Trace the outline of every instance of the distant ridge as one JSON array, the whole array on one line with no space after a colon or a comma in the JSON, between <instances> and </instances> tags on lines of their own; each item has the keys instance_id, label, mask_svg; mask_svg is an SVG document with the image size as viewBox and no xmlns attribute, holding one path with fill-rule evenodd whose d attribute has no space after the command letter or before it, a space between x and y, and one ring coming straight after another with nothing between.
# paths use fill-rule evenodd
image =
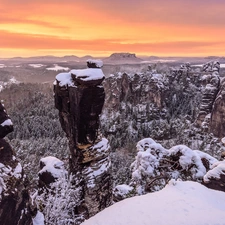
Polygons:
<instances>
[{"instance_id":1,"label":"distant ridge","mask_svg":"<svg viewBox=\"0 0 225 225\"><path fill-rule=\"evenodd\" d=\"M225 63L225 57L221 56L214 56L196 57L172 56L168 57L168 56L161 57L152 55L150 56L141 56L137 57L136 54L132 53L125 52L121 52L119 53L114 53L112 54L108 57L95 57L90 55L86 55L81 57L79 57L75 55L55 56L51 55L42 56L22 57L4 58L0 58L1 62L4 63L4 61L8 61L16 63L22 62L27 63L45 63L43 62L50 63L73 62L79 62L83 63L87 61L89 59L101 59L106 64L132 64L145 63L162 62L166 63L171 62L188 62L203 63L212 60L217 60L221 63Z\"/></svg>"},{"instance_id":2,"label":"distant ridge","mask_svg":"<svg viewBox=\"0 0 225 225\"><path fill-rule=\"evenodd\" d=\"M85 55L87 56L80 57L80 60L84 61L83 60L85 61L89 59L94 59L94 57L90 55Z\"/></svg>"},{"instance_id":3,"label":"distant ridge","mask_svg":"<svg viewBox=\"0 0 225 225\"><path fill-rule=\"evenodd\" d=\"M7 59L7 60L18 61L35 62L41 62L45 61L47 62L51 62L55 61L53 62L66 61L75 61L79 60L79 57L73 55L60 57L56 56L46 55L48 56L41 56L25 57L15 57Z\"/></svg>"}]
</instances>

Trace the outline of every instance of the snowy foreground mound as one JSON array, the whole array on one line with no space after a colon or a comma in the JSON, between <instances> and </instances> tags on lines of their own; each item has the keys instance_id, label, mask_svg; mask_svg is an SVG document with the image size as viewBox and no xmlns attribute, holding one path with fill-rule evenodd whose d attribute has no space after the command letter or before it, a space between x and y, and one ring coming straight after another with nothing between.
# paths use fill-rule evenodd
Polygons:
<instances>
[{"instance_id":1,"label":"snowy foreground mound","mask_svg":"<svg viewBox=\"0 0 225 225\"><path fill-rule=\"evenodd\" d=\"M225 193L209 189L199 183L190 181L177 181L171 180L167 186L163 190L141 196L134 197L127 199L115 204L99 213L95 216L81 224L84 225L157 225L197 225L203 225L210 224L225 225Z\"/></svg>"}]
</instances>

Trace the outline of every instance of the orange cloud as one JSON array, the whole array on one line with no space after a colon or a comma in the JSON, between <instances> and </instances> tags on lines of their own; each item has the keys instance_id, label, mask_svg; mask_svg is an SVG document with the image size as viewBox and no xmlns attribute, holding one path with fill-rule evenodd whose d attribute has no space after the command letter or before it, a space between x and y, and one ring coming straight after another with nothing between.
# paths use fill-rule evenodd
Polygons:
<instances>
[{"instance_id":1,"label":"orange cloud","mask_svg":"<svg viewBox=\"0 0 225 225\"><path fill-rule=\"evenodd\" d=\"M75 40L59 38L54 36L37 35L21 34L12 33L1 31L1 36L3 41L0 42L0 49L8 48L7 49L19 48L33 50L47 50L45 51L54 50L61 50L67 52L68 50L76 52L78 51L91 52L97 54L104 51L107 52L122 51L126 52L130 51L132 52L136 52L140 54L150 52L148 53L169 54L174 55L174 53L181 55L188 54L205 53L202 49L206 48L215 49L219 47L224 51L225 42L204 42L184 41L162 42L156 42L136 43L138 42L129 43L125 40L121 39L106 39L84 40Z\"/></svg>"},{"instance_id":2,"label":"orange cloud","mask_svg":"<svg viewBox=\"0 0 225 225\"><path fill-rule=\"evenodd\" d=\"M53 51L63 54L63 50L68 51L74 51L89 54L118 51L126 51L149 54L176 55L174 54L185 55L193 53L193 55L214 54L225 54L225 50L223 46L225 42L225 2L221 0L206 0L200 4L199 2L192 0L159 0L155 1L143 0L139 1L133 0L109 0L99 0L95 1L87 0L67 0L63 1L55 0L22 0L18 1L14 0L0 0L0 28L1 34L0 49L11 49L10 53L19 49L40 51L44 54Z\"/></svg>"}]
</instances>

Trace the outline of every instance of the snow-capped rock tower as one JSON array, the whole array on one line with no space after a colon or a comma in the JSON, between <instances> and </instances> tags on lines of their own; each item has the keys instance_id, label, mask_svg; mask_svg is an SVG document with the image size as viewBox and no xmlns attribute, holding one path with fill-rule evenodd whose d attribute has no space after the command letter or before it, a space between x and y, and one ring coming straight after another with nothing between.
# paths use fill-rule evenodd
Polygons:
<instances>
[{"instance_id":1,"label":"snow-capped rock tower","mask_svg":"<svg viewBox=\"0 0 225 225\"><path fill-rule=\"evenodd\" d=\"M103 107L105 96L104 87L103 89L102 82L105 77L101 68L103 65L102 61L98 60L87 60L88 68L80 70L72 70L68 73L61 73L56 76L56 80L54 84L55 100L55 106L59 111L60 123L69 140L70 155L70 171L75 177L76 186L81 188L80 199L81 203L76 210L78 214L82 214L84 218L88 218L94 215L111 204L112 194L112 189L110 167L109 150L110 148L107 139L103 138L99 130L99 116Z\"/></svg>"}]
</instances>

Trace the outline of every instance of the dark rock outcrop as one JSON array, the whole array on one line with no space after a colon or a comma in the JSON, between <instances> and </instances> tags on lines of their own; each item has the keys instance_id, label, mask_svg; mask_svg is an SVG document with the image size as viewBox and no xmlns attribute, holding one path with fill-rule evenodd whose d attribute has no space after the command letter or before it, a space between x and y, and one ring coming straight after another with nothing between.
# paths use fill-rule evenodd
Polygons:
<instances>
[{"instance_id":1,"label":"dark rock outcrop","mask_svg":"<svg viewBox=\"0 0 225 225\"><path fill-rule=\"evenodd\" d=\"M196 122L199 126L203 126L208 127L209 123L207 119L207 114L210 119L210 115L213 109L213 105L219 90L220 84L219 70L220 66L219 62L210 62L202 66L203 67L202 80L205 87L203 91L202 97L202 101L200 107L199 113ZM205 122L204 124L202 123Z\"/></svg>"},{"instance_id":2,"label":"dark rock outcrop","mask_svg":"<svg viewBox=\"0 0 225 225\"><path fill-rule=\"evenodd\" d=\"M11 121L9 117L4 108L3 104L1 102L0 107L0 138L4 138L7 134L13 131L13 126Z\"/></svg>"},{"instance_id":3,"label":"dark rock outcrop","mask_svg":"<svg viewBox=\"0 0 225 225\"><path fill-rule=\"evenodd\" d=\"M130 75L125 73L121 74L113 75L108 78L104 85L104 86L108 93L106 101L106 108L109 109L118 110L121 102L129 103L135 106L141 104L145 104L150 103L154 105L160 110L163 109L165 102L164 100L168 89L166 83L164 75L160 74L155 74L150 72L146 74L138 74Z\"/></svg>"},{"instance_id":4,"label":"dark rock outcrop","mask_svg":"<svg viewBox=\"0 0 225 225\"><path fill-rule=\"evenodd\" d=\"M121 143L133 142L137 141L141 138L150 136L158 140L169 139L173 138L177 135L175 128L171 126L170 121L175 118L183 117L184 118L189 116L193 122L196 117L197 110L195 109L199 106L200 86L200 76L187 64L178 69L174 69L168 73L160 73L153 69L140 73L118 73L110 75L104 82L104 86L107 93L105 102L104 111L102 118L102 128L109 139L115 148L118 144L114 140L119 139Z\"/></svg>"},{"instance_id":5,"label":"dark rock outcrop","mask_svg":"<svg viewBox=\"0 0 225 225\"><path fill-rule=\"evenodd\" d=\"M101 136L99 129L99 116L103 107L105 95L104 89L101 83L104 79L104 75L101 69L97 68L89 68L82 70L72 70L71 72L57 75L54 88L55 96L55 105L58 110L61 124L69 140L69 146L71 155L70 160L70 172L75 175L75 181L76 186L81 188L80 199L80 204L75 210L79 215L83 215L84 219L94 215L111 204L112 191L110 170L109 147L108 141ZM88 66L93 67L92 65L88 64Z\"/></svg>"},{"instance_id":6,"label":"dark rock outcrop","mask_svg":"<svg viewBox=\"0 0 225 225\"><path fill-rule=\"evenodd\" d=\"M210 131L216 136L221 138L225 137L225 79L223 78L221 82L220 89L214 102L212 109L210 125Z\"/></svg>"},{"instance_id":7,"label":"dark rock outcrop","mask_svg":"<svg viewBox=\"0 0 225 225\"><path fill-rule=\"evenodd\" d=\"M225 174L224 176L225 170L225 161L219 161L213 165L212 169L208 171L204 177L202 184L209 188L216 190L222 191L225 192Z\"/></svg>"},{"instance_id":8,"label":"dark rock outcrop","mask_svg":"<svg viewBox=\"0 0 225 225\"><path fill-rule=\"evenodd\" d=\"M25 176L24 176L21 164L18 161L15 156L15 153L11 147L2 137L4 137L13 130L13 125L2 104L0 102L0 124L1 122L0 131L1 136L0 141L0 221L1 225L32 225L32 215L35 215L36 210L31 210L31 205L29 201L29 195L28 191L25 186L26 182Z\"/></svg>"}]
</instances>

